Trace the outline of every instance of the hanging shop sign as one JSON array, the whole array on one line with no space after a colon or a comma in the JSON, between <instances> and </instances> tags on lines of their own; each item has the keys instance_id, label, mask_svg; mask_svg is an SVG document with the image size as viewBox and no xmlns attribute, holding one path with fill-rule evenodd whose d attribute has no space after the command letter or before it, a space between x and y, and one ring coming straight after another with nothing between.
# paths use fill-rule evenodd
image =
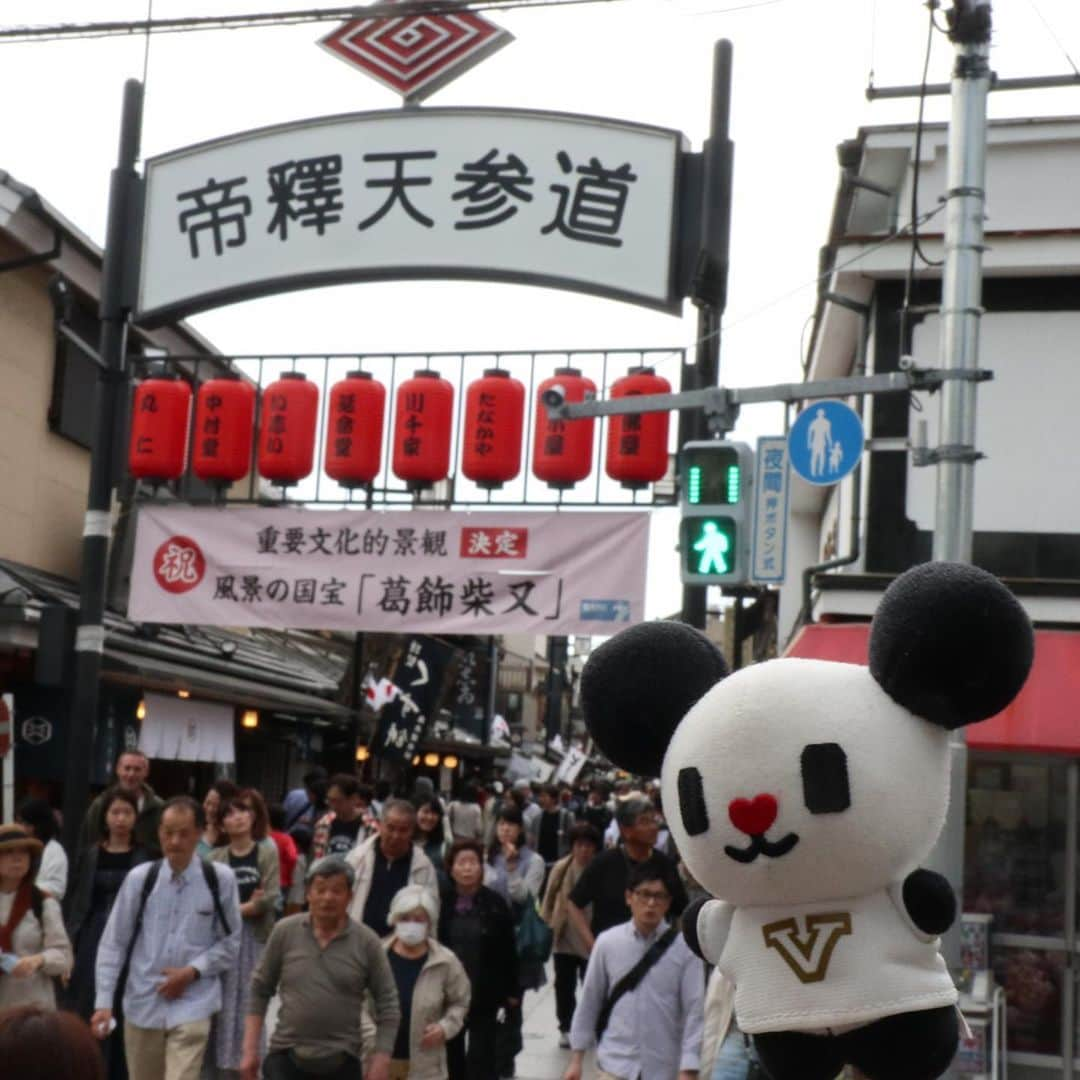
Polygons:
<instances>
[{"instance_id":1,"label":"hanging shop sign","mask_svg":"<svg viewBox=\"0 0 1080 1080\"><path fill-rule=\"evenodd\" d=\"M317 511L298 508L143 506L139 511L128 616L141 622L454 634L524 633L562 635L612 633L612 611L618 623L643 621L649 512L530 512L526 510L468 513L411 509L407 512Z\"/></svg>"},{"instance_id":2,"label":"hanging shop sign","mask_svg":"<svg viewBox=\"0 0 1080 1080\"><path fill-rule=\"evenodd\" d=\"M434 108L366 113L301 121L244 133L165 154L146 161L140 272L135 319L149 325L229 302L292 289L349 281L412 278L471 278L548 285L623 299L676 313L688 287L679 234L697 251L699 210L695 199L679 220L680 172L687 147L678 131L607 119L540 111L481 108Z\"/></svg>"}]
</instances>

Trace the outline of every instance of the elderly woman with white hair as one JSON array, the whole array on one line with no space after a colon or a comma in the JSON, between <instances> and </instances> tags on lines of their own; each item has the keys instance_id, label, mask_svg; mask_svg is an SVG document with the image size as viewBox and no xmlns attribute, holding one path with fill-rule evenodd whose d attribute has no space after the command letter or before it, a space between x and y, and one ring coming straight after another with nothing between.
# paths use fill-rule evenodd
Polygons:
<instances>
[{"instance_id":1,"label":"elderly woman with white hair","mask_svg":"<svg viewBox=\"0 0 1080 1080\"><path fill-rule=\"evenodd\" d=\"M401 1019L391 1059L390 1080L446 1080L448 1073L445 1044L461 1030L467 1014L471 995L470 982L461 963L452 951L435 941L439 913L436 901L429 890L420 885L409 885L398 891L391 902L388 917L391 933L383 942L398 991Z\"/></svg>"}]
</instances>

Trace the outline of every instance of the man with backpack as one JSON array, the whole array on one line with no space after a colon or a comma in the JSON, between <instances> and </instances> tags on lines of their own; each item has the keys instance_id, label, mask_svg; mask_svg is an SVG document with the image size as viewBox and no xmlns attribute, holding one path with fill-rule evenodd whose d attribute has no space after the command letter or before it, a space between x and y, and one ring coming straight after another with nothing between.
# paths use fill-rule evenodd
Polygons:
<instances>
[{"instance_id":1,"label":"man with backpack","mask_svg":"<svg viewBox=\"0 0 1080 1080\"><path fill-rule=\"evenodd\" d=\"M168 800L162 811L159 838L165 859L137 866L124 880L100 942L97 959L95 1007L90 1026L99 1038L106 1038L113 1025L114 995L123 986L124 1042L130 1080L198 1080L213 1016L221 1007L220 975L236 963L240 945L241 918L236 877L226 864L205 862L195 854L205 822L201 805L185 795Z\"/></svg>"},{"instance_id":2,"label":"man with backpack","mask_svg":"<svg viewBox=\"0 0 1080 1080\"><path fill-rule=\"evenodd\" d=\"M584 1055L594 1044L597 1048L597 1080L698 1080L703 1029L704 966L691 951L677 928L668 924L666 917L673 898L665 875L647 860L630 868L625 897L631 913L630 920L602 932L596 939L571 1027L570 1043L573 1054L562 1080L581 1080Z\"/></svg>"}]
</instances>

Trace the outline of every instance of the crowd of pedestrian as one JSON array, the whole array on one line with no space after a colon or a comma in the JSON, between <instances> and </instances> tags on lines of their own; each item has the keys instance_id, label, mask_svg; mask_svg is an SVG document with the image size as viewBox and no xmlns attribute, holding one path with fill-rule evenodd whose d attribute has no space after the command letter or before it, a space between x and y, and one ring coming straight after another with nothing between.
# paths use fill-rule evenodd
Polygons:
<instances>
[{"instance_id":1,"label":"crowd of pedestrian","mask_svg":"<svg viewBox=\"0 0 1080 1080\"><path fill-rule=\"evenodd\" d=\"M731 1011L731 988L688 950L677 920L695 889L672 848L654 787L468 782L447 801L422 777L408 795L315 767L277 803L221 777L197 800L185 794L163 799L149 786L149 761L128 751L117 762L115 782L89 806L72 863L56 840L56 816L41 799L24 802L13 824L0 826L0 1042L15 1029L72 1043L92 1032L95 1059L69 1074L118 1080L298 1080L310 1076L372 1080L497 1080L514 1076L523 1041L523 1004L553 976L558 1044L566 1051L564 1080L578 1080L591 1051L600 1080L749 1080L756 1067Z\"/></svg>"}]
</instances>

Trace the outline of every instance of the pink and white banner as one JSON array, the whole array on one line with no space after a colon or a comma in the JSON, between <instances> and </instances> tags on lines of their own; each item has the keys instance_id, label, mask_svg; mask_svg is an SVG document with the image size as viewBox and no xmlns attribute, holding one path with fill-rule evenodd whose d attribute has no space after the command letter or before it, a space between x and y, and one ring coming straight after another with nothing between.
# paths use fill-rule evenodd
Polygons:
<instances>
[{"instance_id":1,"label":"pink and white banner","mask_svg":"<svg viewBox=\"0 0 1080 1080\"><path fill-rule=\"evenodd\" d=\"M610 634L626 624L643 621L649 518L648 512L408 511L326 511L297 508L207 508L147 506L139 510L128 617L144 622L283 628L463 634L528 633L543 635Z\"/></svg>"}]
</instances>

